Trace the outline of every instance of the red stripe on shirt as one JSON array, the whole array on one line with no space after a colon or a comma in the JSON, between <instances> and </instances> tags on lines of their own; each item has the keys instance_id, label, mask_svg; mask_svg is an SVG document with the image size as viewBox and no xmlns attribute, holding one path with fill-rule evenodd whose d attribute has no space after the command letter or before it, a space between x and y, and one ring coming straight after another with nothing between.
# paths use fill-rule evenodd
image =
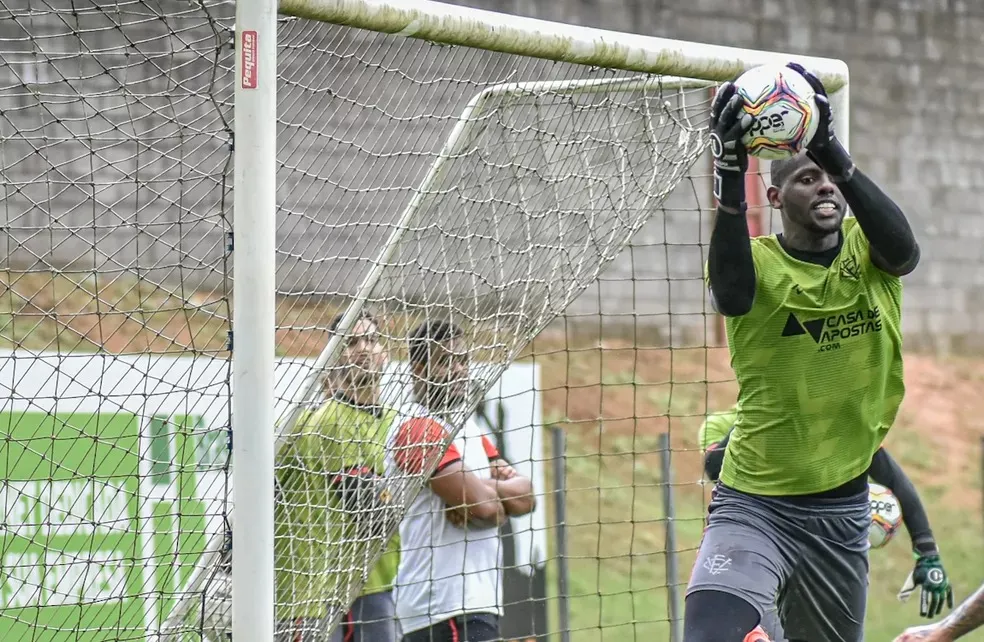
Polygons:
<instances>
[{"instance_id":1,"label":"red stripe on shirt","mask_svg":"<svg viewBox=\"0 0 984 642\"><path fill-rule=\"evenodd\" d=\"M460 461L462 457L458 450L450 441L450 436L445 427L433 419L425 417L416 417L405 421L399 428L394 440L394 460L403 471L410 474L421 474L428 470L441 469L456 461Z\"/></svg>"},{"instance_id":2,"label":"red stripe on shirt","mask_svg":"<svg viewBox=\"0 0 984 642\"><path fill-rule=\"evenodd\" d=\"M482 438L482 444L485 452L487 456L490 461L500 458L500 452L496 446L487 436L483 435Z\"/></svg>"}]
</instances>

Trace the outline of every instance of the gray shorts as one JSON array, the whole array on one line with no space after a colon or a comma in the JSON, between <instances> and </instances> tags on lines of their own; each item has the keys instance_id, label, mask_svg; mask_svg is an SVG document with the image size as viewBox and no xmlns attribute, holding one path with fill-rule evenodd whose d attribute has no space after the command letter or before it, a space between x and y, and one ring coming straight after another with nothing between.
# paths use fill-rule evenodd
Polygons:
<instances>
[{"instance_id":1,"label":"gray shorts","mask_svg":"<svg viewBox=\"0 0 984 642\"><path fill-rule=\"evenodd\" d=\"M332 617L316 618L302 618L280 621L276 625L275 642L357 642L397 642L400 637L395 615L395 608L392 592L382 592L358 597L348 611L327 637ZM339 610L328 610L334 614Z\"/></svg>"},{"instance_id":2,"label":"gray shorts","mask_svg":"<svg viewBox=\"0 0 984 642\"><path fill-rule=\"evenodd\" d=\"M687 591L717 590L743 598L758 609L763 627L773 640L862 642L868 583L868 530L870 522L870 506L867 493L850 498L793 503L783 499L748 495L718 484L713 491L707 523Z\"/></svg>"},{"instance_id":3,"label":"gray shorts","mask_svg":"<svg viewBox=\"0 0 984 642\"><path fill-rule=\"evenodd\" d=\"M355 600L350 610L343 618L332 634L329 642L398 642L400 637L395 615L395 606L392 592L387 591L361 596Z\"/></svg>"}]
</instances>

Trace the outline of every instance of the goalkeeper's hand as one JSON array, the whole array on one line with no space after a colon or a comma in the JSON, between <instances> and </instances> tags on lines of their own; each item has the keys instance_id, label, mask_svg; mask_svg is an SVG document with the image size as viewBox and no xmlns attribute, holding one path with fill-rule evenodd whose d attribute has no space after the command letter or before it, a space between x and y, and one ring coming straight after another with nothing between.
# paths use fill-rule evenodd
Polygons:
<instances>
[{"instance_id":1,"label":"goalkeeper's hand","mask_svg":"<svg viewBox=\"0 0 984 642\"><path fill-rule=\"evenodd\" d=\"M836 137L831 106L825 87L818 77L797 63L788 63L787 67L797 72L804 77L814 90L819 119L818 127L815 134L807 146L807 152L811 159L836 182L842 182L848 180L853 173L855 166L848 152Z\"/></svg>"},{"instance_id":2,"label":"goalkeeper's hand","mask_svg":"<svg viewBox=\"0 0 984 642\"><path fill-rule=\"evenodd\" d=\"M746 209L745 198L745 183L744 176L748 166L747 151L741 139L753 124L754 118L742 109L742 98L736 94L736 90L732 82L727 82L719 87L711 108L710 133L711 150L714 160L714 195L723 208L737 212L742 212Z\"/></svg>"},{"instance_id":3,"label":"goalkeeper's hand","mask_svg":"<svg viewBox=\"0 0 984 642\"><path fill-rule=\"evenodd\" d=\"M949 580L938 553L926 554L917 553L915 567L908 577L898 595L898 600L906 602L917 586L921 588L920 607L920 615L929 618L934 618L942 612L944 605L952 610L954 603L953 592Z\"/></svg>"}]
</instances>

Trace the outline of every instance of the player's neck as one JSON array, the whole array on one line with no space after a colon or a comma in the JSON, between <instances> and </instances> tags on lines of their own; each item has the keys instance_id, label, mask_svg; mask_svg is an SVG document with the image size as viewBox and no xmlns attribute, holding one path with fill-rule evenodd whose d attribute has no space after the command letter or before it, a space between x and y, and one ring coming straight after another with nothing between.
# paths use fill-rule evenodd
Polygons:
<instances>
[{"instance_id":1,"label":"player's neck","mask_svg":"<svg viewBox=\"0 0 984 642\"><path fill-rule=\"evenodd\" d=\"M840 234L838 230L831 233L823 235L818 235L801 228L784 229L782 241L784 245L789 248L797 251L815 253L825 252L837 247L840 239Z\"/></svg>"},{"instance_id":2,"label":"player's neck","mask_svg":"<svg viewBox=\"0 0 984 642\"><path fill-rule=\"evenodd\" d=\"M450 421L454 414L455 408L449 405L447 397L439 387L432 388L425 383L419 380L414 383L413 391L414 395L414 400L426 409L431 415Z\"/></svg>"},{"instance_id":3,"label":"player's neck","mask_svg":"<svg viewBox=\"0 0 984 642\"><path fill-rule=\"evenodd\" d=\"M346 400L357 406L364 406L366 407L378 405L378 386L349 386L339 390L339 394Z\"/></svg>"}]
</instances>

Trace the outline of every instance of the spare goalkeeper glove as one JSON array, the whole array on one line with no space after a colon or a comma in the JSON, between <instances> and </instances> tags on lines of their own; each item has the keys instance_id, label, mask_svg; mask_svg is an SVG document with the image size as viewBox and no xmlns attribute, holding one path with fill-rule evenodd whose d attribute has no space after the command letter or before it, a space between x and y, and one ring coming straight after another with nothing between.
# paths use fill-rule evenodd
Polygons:
<instances>
[{"instance_id":1,"label":"spare goalkeeper glove","mask_svg":"<svg viewBox=\"0 0 984 642\"><path fill-rule=\"evenodd\" d=\"M899 600L905 603L917 586L921 587L920 610L920 615L929 618L934 618L941 613L945 603L948 608L952 609L954 604L953 592L938 552L931 553L915 553L916 562L914 569L908 577L898 595Z\"/></svg>"}]
</instances>

